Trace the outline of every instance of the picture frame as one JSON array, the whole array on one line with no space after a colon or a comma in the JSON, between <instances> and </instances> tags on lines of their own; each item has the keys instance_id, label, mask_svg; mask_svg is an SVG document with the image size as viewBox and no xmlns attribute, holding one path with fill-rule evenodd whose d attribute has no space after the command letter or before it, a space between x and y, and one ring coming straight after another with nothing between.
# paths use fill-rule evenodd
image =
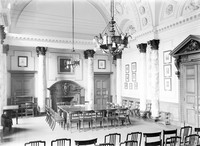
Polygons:
<instances>
[{"instance_id":1,"label":"picture frame","mask_svg":"<svg viewBox=\"0 0 200 146\"><path fill-rule=\"evenodd\" d=\"M132 81L135 82L136 80L136 73L134 72L132 72Z\"/></svg>"},{"instance_id":2,"label":"picture frame","mask_svg":"<svg viewBox=\"0 0 200 146\"><path fill-rule=\"evenodd\" d=\"M126 64L125 67L125 73L129 73L129 64Z\"/></svg>"},{"instance_id":3,"label":"picture frame","mask_svg":"<svg viewBox=\"0 0 200 146\"><path fill-rule=\"evenodd\" d=\"M164 90L167 91L171 91L172 87L170 86L172 86L171 82L171 78L164 78Z\"/></svg>"},{"instance_id":4,"label":"picture frame","mask_svg":"<svg viewBox=\"0 0 200 146\"><path fill-rule=\"evenodd\" d=\"M171 64L167 64L169 65L164 65L164 77L171 77L172 73L171 68Z\"/></svg>"},{"instance_id":5,"label":"picture frame","mask_svg":"<svg viewBox=\"0 0 200 146\"><path fill-rule=\"evenodd\" d=\"M133 89L133 83L129 83L129 89Z\"/></svg>"},{"instance_id":6,"label":"picture frame","mask_svg":"<svg viewBox=\"0 0 200 146\"><path fill-rule=\"evenodd\" d=\"M71 62L72 58L67 56L58 56L57 67L58 65L58 73L61 74L73 74L74 72L73 68L69 65Z\"/></svg>"},{"instance_id":7,"label":"picture frame","mask_svg":"<svg viewBox=\"0 0 200 146\"><path fill-rule=\"evenodd\" d=\"M171 63L172 62L172 58L170 54L171 50L167 50L169 51L164 51L163 54L163 62L164 64Z\"/></svg>"},{"instance_id":8,"label":"picture frame","mask_svg":"<svg viewBox=\"0 0 200 146\"><path fill-rule=\"evenodd\" d=\"M128 82L129 82L129 74L126 74L125 77L125 81Z\"/></svg>"},{"instance_id":9,"label":"picture frame","mask_svg":"<svg viewBox=\"0 0 200 146\"><path fill-rule=\"evenodd\" d=\"M106 69L106 60L98 60L98 69Z\"/></svg>"},{"instance_id":10,"label":"picture frame","mask_svg":"<svg viewBox=\"0 0 200 146\"><path fill-rule=\"evenodd\" d=\"M28 57L26 56L18 56L18 67L28 67Z\"/></svg>"},{"instance_id":11,"label":"picture frame","mask_svg":"<svg viewBox=\"0 0 200 146\"><path fill-rule=\"evenodd\" d=\"M136 62L132 62L131 64L131 68L132 72L136 72L137 70L137 66Z\"/></svg>"},{"instance_id":12,"label":"picture frame","mask_svg":"<svg viewBox=\"0 0 200 146\"><path fill-rule=\"evenodd\" d=\"M124 85L124 89L128 89L128 83L125 82Z\"/></svg>"}]
</instances>

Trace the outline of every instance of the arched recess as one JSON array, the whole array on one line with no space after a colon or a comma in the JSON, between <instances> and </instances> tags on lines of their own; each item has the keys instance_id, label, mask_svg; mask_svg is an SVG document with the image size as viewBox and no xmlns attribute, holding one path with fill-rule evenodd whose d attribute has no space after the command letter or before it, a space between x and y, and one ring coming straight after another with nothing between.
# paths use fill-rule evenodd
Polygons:
<instances>
[{"instance_id":1,"label":"arched recess","mask_svg":"<svg viewBox=\"0 0 200 146\"><path fill-rule=\"evenodd\" d=\"M175 59L175 66L177 67L177 71L176 73L179 79L180 93L179 101L180 105L180 114L181 122L187 125L190 125L195 127L199 127L200 123L200 116L199 112L200 108L200 36L194 35L189 35L186 39L177 46L171 53L171 54Z\"/></svg>"}]
</instances>

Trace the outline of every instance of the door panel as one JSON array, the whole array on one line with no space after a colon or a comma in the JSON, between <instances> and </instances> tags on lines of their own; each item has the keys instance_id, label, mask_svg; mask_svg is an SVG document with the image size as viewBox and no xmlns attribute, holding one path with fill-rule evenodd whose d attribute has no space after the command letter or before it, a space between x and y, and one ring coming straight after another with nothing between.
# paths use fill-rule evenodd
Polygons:
<instances>
[{"instance_id":1,"label":"door panel","mask_svg":"<svg viewBox=\"0 0 200 146\"><path fill-rule=\"evenodd\" d=\"M182 91L184 92L184 99L183 103L184 113L184 121L185 123L193 126L197 126L197 120L198 122L197 115L197 106L198 88L198 73L197 75L198 69L198 65L192 64L194 65L188 65L190 64L183 66L184 70L183 80L184 86L182 87L184 87Z\"/></svg>"},{"instance_id":2,"label":"door panel","mask_svg":"<svg viewBox=\"0 0 200 146\"><path fill-rule=\"evenodd\" d=\"M110 95L110 76L108 75L95 75L94 78L95 82L94 80L94 102L95 106L101 108L101 107L105 107L107 103L108 99Z\"/></svg>"}]
</instances>

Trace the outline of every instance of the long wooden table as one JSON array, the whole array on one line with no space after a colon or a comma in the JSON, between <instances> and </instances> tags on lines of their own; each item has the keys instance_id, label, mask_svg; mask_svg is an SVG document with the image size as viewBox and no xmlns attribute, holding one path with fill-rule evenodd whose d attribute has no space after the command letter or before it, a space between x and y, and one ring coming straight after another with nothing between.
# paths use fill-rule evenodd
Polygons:
<instances>
[{"instance_id":1,"label":"long wooden table","mask_svg":"<svg viewBox=\"0 0 200 146\"><path fill-rule=\"evenodd\" d=\"M18 124L18 114L19 106L17 105L6 105L8 106L3 106L3 111L14 111L16 115L16 124Z\"/></svg>"},{"instance_id":2,"label":"long wooden table","mask_svg":"<svg viewBox=\"0 0 200 146\"><path fill-rule=\"evenodd\" d=\"M64 114L63 115L66 120L66 125L68 126L70 124L69 121L71 117L71 114L75 113L73 112L78 112L80 111L82 113L90 111L98 112L99 111L105 111L105 117L109 114L106 114L113 111L117 111L115 112L122 110L129 109L127 108L121 108L105 107L91 107L87 105L73 105L75 106L67 105L61 105L57 107L58 109L58 113L59 111L60 115ZM130 124L130 121L129 122Z\"/></svg>"}]
</instances>

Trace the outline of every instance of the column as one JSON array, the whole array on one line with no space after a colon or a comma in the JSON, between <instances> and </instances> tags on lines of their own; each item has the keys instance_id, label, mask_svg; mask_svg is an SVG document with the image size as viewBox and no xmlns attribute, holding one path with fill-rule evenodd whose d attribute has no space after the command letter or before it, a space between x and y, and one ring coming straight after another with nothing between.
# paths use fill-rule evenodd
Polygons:
<instances>
[{"instance_id":1,"label":"column","mask_svg":"<svg viewBox=\"0 0 200 146\"><path fill-rule=\"evenodd\" d=\"M121 80L122 77L121 76L122 62L121 64L122 53L120 53L116 55L116 89L117 103L118 105L122 105L121 90L122 86L121 88L122 85Z\"/></svg>"},{"instance_id":2,"label":"column","mask_svg":"<svg viewBox=\"0 0 200 146\"><path fill-rule=\"evenodd\" d=\"M40 112L41 113L45 112L45 100L47 92L46 73L46 56L45 56L47 49L46 47L36 47L36 51L38 56L38 80L37 84L38 92L38 105L40 109L39 113Z\"/></svg>"},{"instance_id":3,"label":"column","mask_svg":"<svg viewBox=\"0 0 200 146\"><path fill-rule=\"evenodd\" d=\"M137 47L139 49L140 53L140 71L139 86L140 103L140 109L141 111L145 111L146 107L146 103L147 91L147 79L146 64L146 52L147 44L145 43L140 43L142 44L138 44Z\"/></svg>"},{"instance_id":4,"label":"column","mask_svg":"<svg viewBox=\"0 0 200 146\"><path fill-rule=\"evenodd\" d=\"M93 108L94 106L94 64L93 66L94 62L93 57L94 57L95 51L93 50L86 50L85 52L84 50L84 55L85 59L89 60L88 61L87 72L87 99L89 102L90 107Z\"/></svg>"},{"instance_id":5,"label":"column","mask_svg":"<svg viewBox=\"0 0 200 146\"><path fill-rule=\"evenodd\" d=\"M6 55L4 49L5 51L5 45L3 45L5 37L6 37L6 33L4 31L4 26L2 25L0 25L0 122L1 120L1 116L3 112L3 105L4 107L7 103L7 95L6 91L7 83L7 74L6 59Z\"/></svg>"},{"instance_id":6,"label":"column","mask_svg":"<svg viewBox=\"0 0 200 146\"><path fill-rule=\"evenodd\" d=\"M159 40L152 40L148 41L149 46L150 44L151 50L151 92L152 96L151 94L152 100L151 100L152 102L152 117L155 118L159 116L159 57L158 52L159 44Z\"/></svg>"}]
</instances>

